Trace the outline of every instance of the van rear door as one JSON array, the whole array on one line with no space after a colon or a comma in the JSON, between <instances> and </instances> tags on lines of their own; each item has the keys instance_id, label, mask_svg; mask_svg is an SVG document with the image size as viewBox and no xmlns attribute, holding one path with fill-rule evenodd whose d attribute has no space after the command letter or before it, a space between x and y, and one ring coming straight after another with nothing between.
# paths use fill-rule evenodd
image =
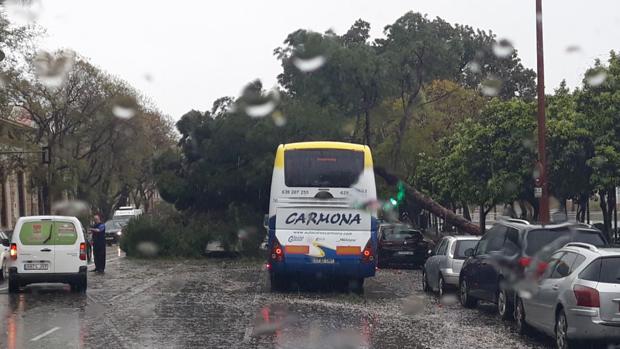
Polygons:
<instances>
[{"instance_id":1,"label":"van rear door","mask_svg":"<svg viewBox=\"0 0 620 349\"><path fill-rule=\"evenodd\" d=\"M51 219L49 220L27 221L22 224L18 232L13 233L17 235L15 241L18 246L17 253L17 263L18 273L51 273L55 272L54 256L55 248L53 237L53 223Z\"/></svg>"},{"instance_id":2,"label":"van rear door","mask_svg":"<svg viewBox=\"0 0 620 349\"><path fill-rule=\"evenodd\" d=\"M53 235L55 251L54 256L55 273L77 273L79 270L79 265L86 264L86 261L81 261L79 258L79 244L81 241L78 237L81 232L77 226L72 222L68 221L56 221L53 226Z\"/></svg>"}]
</instances>

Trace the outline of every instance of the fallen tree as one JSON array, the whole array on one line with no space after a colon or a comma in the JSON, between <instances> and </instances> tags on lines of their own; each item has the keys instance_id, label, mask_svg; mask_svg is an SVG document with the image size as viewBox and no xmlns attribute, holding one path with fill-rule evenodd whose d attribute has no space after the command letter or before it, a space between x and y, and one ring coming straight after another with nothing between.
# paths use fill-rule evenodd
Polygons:
<instances>
[{"instance_id":1,"label":"fallen tree","mask_svg":"<svg viewBox=\"0 0 620 349\"><path fill-rule=\"evenodd\" d=\"M457 215L452 211L440 205L433 200L407 184L402 181L396 176L390 173L385 169L381 167L375 167L374 170L375 174L381 177L390 185L396 185L400 182L404 186L406 194L409 198L415 201L422 208L430 212L439 217L442 217L448 223L456 227L463 232L474 235L482 235L479 226Z\"/></svg>"}]
</instances>

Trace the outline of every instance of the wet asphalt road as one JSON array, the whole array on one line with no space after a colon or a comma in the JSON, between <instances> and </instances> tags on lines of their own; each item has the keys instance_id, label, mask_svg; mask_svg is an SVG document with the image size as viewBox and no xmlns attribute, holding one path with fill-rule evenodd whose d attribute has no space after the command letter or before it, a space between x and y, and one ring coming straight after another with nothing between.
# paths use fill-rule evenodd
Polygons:
<instances>
[{"instance_id":1,"label":"wet asphalt road","mask_svg":"<svg viewBox=\"0 0 620 349\"><path fill-rule=\"evenodd\" d=\"M105 276L89 274L89 287L86 295L71 293L67 286L50 284L29 286L16 295L7 295L6 283L0 284L0 348L187 348L525 348L547 348L553 343L542 336L522 337L515 333L511 323L498 320L491 305L483 305L473 310L464 309L449 296L443 304L434 296L421 292L419 270L379 270L376 277L368 280L362 296L323 289L305 289L282 293L270 293L267 273L259 260L167 260L149 261L126 259L116 248L108 248L108 263Z\"/></svg>"}]
</instances>

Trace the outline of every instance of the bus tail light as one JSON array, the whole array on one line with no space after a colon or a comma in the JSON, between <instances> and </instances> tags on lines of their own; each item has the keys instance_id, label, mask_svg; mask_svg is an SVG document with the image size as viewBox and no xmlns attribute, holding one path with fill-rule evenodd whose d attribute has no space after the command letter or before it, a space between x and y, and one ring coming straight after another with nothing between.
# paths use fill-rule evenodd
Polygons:
<instances>
[{"instance_id":1,"label":"bus tail light","mask_svg":"<svg viewBox=\"0 0 620 349\"><path fill-rule=\"evenodd\" d=\"M10 246L10 253L9 253L12 260L16 260L17 258L17 247L16 243L12 243Z\"/></svg>"},{"instance_id":2,"label":"bus tail light","mask_svg":"<svg viewBox=\"0 0 620 349\"><path fill-rule=\"evenodd\" d=\"M86 243L82 242L81 244L80 242L79 259L81 260L85 260L87 259L86 250Z\"/></svg>"},{"instance_id":3,"label":"bus tail light","mask_svg":"<svg viewBox=\"0 0 620 349\"><path fill-rule=\"evenodd\" d=\"M278 240L274 238L274 242L273 243L271 257L272 261L278 262L282 262L284 258L284 251Z\"/></svg>"},{"instance_id":4,"label":"bus tail light","mask_svg":"<svg viewBox=\"0 0 620 349\"><path fill-rule=\"evenodd\" d=\"M366 245L361 254L362 260L362 262L366 262L366 263L374 261L374 253L372 248L371 241L368 241L367 245Z\"/></svg>"}]
</instances>

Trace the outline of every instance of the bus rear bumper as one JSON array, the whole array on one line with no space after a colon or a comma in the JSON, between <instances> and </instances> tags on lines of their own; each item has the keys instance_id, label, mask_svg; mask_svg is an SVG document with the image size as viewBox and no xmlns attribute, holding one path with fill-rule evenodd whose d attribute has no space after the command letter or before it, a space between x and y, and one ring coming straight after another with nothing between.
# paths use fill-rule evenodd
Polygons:
<instances>
[{"instance_id":1,"label":"bus rear bumper","mask_svg":"<svg viewBox=\"0 0 620 349\"><path fill-rule=\"evenodd\" d=\"M286 261L284 262L275 262L271 263L271 271L278 274L293 276L312 276L320 278L338 277L341 278L343 277L355 279L371 277L375 275L375 263L350 262L346 261L341 262L336 260L333 264L313 263L298 263Z\"/></svg>"}]
</instances>

